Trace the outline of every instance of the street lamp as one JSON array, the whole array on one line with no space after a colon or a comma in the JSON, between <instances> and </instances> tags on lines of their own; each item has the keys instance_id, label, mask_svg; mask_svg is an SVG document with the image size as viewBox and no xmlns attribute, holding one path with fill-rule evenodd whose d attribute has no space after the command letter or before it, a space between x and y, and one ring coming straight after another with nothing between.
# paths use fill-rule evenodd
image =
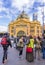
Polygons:
<instances>
[{"instance_id":1,"label":"street lamp","mask_svg":"<svg viewBox=\"0 0 45 65\"><path fill-rule=\"evenodd\" d=\"M44 36L44 9L43 7L42 14L42 23L43 21L42 25L43 25L42 29L42 33Z\"/></svg>"},{"instance_id":2,"label":"street lamp","mask_svg":"<svg viewBox=\"0 0 45 65\"><path fill-rule=\"evenodd\" d=\"M39 6L42 7L42 34L44 37L44 1L42 5Z\"/></svg>"},{"instance_id":3,"label":"street lamp","mask_svg":"<svg viewBox=\"0 0 45 65\"><path fill-rule=\"evenodd\" d=\"M42 25L43 25L42 31L43 37L44 35L44 4L43 2L42 14L42 23L43 21Z\"/></svg>"}]
</instances>

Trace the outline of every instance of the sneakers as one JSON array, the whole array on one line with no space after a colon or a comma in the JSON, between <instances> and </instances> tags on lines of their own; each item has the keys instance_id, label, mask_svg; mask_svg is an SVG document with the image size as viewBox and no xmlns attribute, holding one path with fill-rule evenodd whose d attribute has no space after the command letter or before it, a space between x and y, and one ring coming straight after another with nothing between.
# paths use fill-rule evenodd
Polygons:
<instances>
[{"instance_id":1,"label":"sneakers","mask_svg":"<svg viewBox=\"0 0 45 65\"><path fill-rule=\"evenodd\" d=\"M5 64L4 60L2 63Z\"/></svg>"},{"instance_id":2,"label":"sneakers","mask_svg":"<svg viewBox=\"0 0 45 65\"><path fill-rule=\"evenodd\" d=\"M4 65L7 60L6 58L4 62L3 60L2 62Z\"/></svg>"},{"instance_id":3,"label":"sneakers","mask_svg":"<svg viewBox=\"0 0 45 65\"><path fill-rule=\"evenodd\" d=\"M7 60L8 59L5 59L5 63Z\"/></svg>"}]
</instances>

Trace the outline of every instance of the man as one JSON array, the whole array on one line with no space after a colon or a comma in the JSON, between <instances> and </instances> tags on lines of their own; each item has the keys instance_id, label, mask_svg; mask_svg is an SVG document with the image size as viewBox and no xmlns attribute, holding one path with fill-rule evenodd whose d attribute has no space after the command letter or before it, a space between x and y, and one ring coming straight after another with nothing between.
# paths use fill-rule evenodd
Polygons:
<instances>
[{"instance_id":1,"label":"man","mask_svg":"<svg viewBox=\"0 0 45 65\"><path fill-rule=\"evenodd\" d=\"M43 56L42 54L44 60L45 58L45 34L44 36L41 43L42 52Z\"/></svg>"},{"instance_id":2,"label":"man","mask_svg":"<svg viewBox=\"0 0 45 65\"><path fill-rule=\"evenodd\" d=\"M1 42L3 49L4 52L3 57L2 63L4 64L5 62L6 59L7 61L7 51L9 46L12 47L11 42L9 36L4 35L1 41Z\"/></svg>"}]
</instances>

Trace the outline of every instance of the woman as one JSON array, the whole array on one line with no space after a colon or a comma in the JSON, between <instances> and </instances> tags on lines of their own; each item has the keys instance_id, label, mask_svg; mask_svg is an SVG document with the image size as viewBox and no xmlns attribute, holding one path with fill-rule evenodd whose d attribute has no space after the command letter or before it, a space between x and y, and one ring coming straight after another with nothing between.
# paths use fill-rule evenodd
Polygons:
<instances>
[{"instance_id":1,"label":"woman","mask_svg":"<svg viewBox=\"0 0 45 65\"><path fill-rule=\"evenodd\" d=\"M27 43L26 52L26 60L30 62L34 61L33 51L34 45L34 40L32 36L31 35L28 45Z\"/></svg>"},{"instance_id":2,"label":"woman","mask_svg":"<svg viewBox=\"0 0 45 65\"><path fill-rule=\"evenodd\" d=\"M23 51L24 43L23 42L23 38L22 36L19 40L18 47L19 45L19 57L21 58Z\"/></svg>"},{"instance_id":3,"label":"woman","mask_svg":"<svg viewBox=\"0 0 45 65\"><path fill-rule=\"evenodd\" d=\"M36 48L38 55L38 60L40 60L40 56L41 48L41 38L38 36L36 40L37 41Z\"/></svg>"}]
</instances>

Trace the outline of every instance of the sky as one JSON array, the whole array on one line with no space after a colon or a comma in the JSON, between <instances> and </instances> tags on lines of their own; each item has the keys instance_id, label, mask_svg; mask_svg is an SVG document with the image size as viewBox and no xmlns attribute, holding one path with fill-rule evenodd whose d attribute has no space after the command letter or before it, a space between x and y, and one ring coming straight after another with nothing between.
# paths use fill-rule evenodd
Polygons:
<instances>
[{"instance_id":1,"label":"sky","mask_svg":"<svg viewBox=\"0 0 45 65\"><path fill-rule=\"evenodd\" d=\"M8 25L11 21L16 19L23 10L26 12L24 13L27 13L31 21L32 19L33 21L32 17L33 19L33 14L36 13L37 13L37 15L38 19L37 17L38 21L40 21L41 24L43 24L43 21L42 16L44 19L44 24L45 22L45 0L0 0L0 32L4 32L3 31L7 32L8 30ZM44 16L43 14L44 11Z\"/></svg>"}]
</instances>

